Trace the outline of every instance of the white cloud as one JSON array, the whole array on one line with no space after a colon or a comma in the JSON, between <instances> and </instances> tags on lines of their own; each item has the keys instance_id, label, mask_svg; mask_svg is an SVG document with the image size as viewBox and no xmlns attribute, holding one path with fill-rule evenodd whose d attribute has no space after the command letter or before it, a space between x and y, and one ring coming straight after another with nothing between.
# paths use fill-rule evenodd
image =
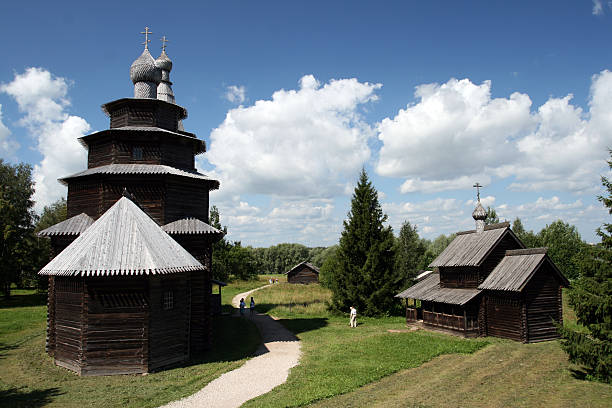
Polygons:
<instances>
[{"instance_id":1,"label":"white cloud","mask_svg":"<svg viewBox=\"0 0 612 408\"><path fill-rule=\"evenodd\" d=\"M246 99L246 91L244 86L231 85L226 88L225 98L231 103L242 104Z\"/></svg>"},{"instance_id":2,"label":"white cloud","mask_svg":"<svg viewBox=\"0 0 612 408\"><path fill-rule=\"evenodd\" d=\"M48 71L42 68L27 68L23 74L16 74L12 82L0 85L0 91L6 93L15 99L20 111L24 114L19 123L26 127L32 135L37 138L37 148L43 157L42 161L34 166L33 176L35 183L34 199L36 203L35 208L38 210L65 195L66 189L57 182L57 178L71 174L86 167L86 152L76 139L89 131L90 125L81 117L69 115L66 111L70 104L67 98L68 84L66 79L59 77L55 77Z\"/></svg>"},{"instance_id":3,"label":"white cloud","mask_svg":"<svg viewBox=\"0 0 612 408\"><path fill-rule=\"evenodd\" d=\"M603 10L603 5L601 0L593 0L593 5L592 14L595 15L603 15L604 11Z\"/></svg>"},{"instance_id":4,"label":"white cloud","mask_svg":"<svg viewBox=\"0 0 612 408\"><path fill-rule=\"evenodd\" d=\"M16 151L19 147L19 143L14 140L10 139L11 132L4 124L2 120L2 106L0 103L0 156L7 158L13 156Z\"/></svg>"},{"instance_id":5,"label":"white cloud","mask_svg":"<svg viewBox=\"0 0 612 408\"><path fill-rule=\"evenodd\" d=\"M459 80L452 79L443 85L431 84L418 86L415 94L419 101L402 110L392 119L386 118L378 125L379 137L383 143L376 168L380 175L406 178L400 192L434 192L455 189L467 189L476 180L489 184L493 182L492 177L514 179L509 188L522 191L555 190L578 192L594 192L599 184L598 174L604 169L612 126L612 73L607 70L593 76L590 93L589 112L585 114L582 109L571 104L572 94L561 98L550 98L535 113L530 112L531 100L526 94L514 93L508 98L492 99L490 95L491 84L488 80L477 86L467 79Z\"/></svg>"},{"instance_id":6,"label":"white cloud","mask_svg":"<svg viewBox=\"0 0 612 408\"><path fill-rule=\"evenodd\" d=\"M283 197L329 197L343 193L348 179L354 178L363 164L371 156L367 138L372 137L372 130L362 118L359 111L362 105L377 98L375 92L381 85L360 82L356 79L332 80L322 86L311 74L301 78L299 90L277 90L270 100L258 100L251 106L245 107L241 106L229 111L221 125L212 131L210 149L204 158L216 168L210 174L221 179L223 195L255 193Z\"/></svg>"}]
</instances>

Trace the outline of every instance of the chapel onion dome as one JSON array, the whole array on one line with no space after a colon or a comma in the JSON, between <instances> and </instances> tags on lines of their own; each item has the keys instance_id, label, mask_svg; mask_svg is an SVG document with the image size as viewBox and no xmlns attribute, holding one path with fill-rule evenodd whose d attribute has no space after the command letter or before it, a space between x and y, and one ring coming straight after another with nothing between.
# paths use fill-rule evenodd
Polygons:
<instances>
[{"instance_id":1,"label":"chapel onion dome","mask_svg":"<svg viewBox=\"0 0 612 408\"><path fill-rule=\"evenodd\" d=\"M163 50L161 54L155 61L155 66L162 70L164 70L170 72L172 69L172 62L165 52L165 50Z\"/></svg>"},{"instance_id":2,"label":"chapel onion dome","mask_svg":"<svg viewBox=\"0 0 612 408\"><path fill-rule=\"evenodd\" d=\"M134 85L134 98L150 98L155 99L157 96L157 86L161 81L161 69L156 66L154 58L151 55L147 47L146 46L143 52L132 64L130 68L130 77Z\"/></svg>"},{"instance_id":3,"label":"chapel onion dome","mask_svg":"<svg viewBox=\"0 0 612 408\"><path fill-rule=\"evenodd\" d=\"M477 204L477 205L472 214L473 219L477 221L479 220L483 221L485 220L487 216L487 212L483 207L480 202L479 200Z\"/></svg>"}]
</instances>

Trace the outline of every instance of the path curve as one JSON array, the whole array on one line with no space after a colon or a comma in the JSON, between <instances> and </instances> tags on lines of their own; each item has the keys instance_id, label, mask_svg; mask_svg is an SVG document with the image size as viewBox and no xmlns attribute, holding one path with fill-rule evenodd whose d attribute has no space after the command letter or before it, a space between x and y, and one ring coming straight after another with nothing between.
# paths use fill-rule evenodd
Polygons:
<instances>
[{"instance_id":1,"label":"path curve","mask_svg":"<svg viewBox=\"0 0 612 408\"><path fill-rule=\"evenodd\" d=\"M300 353L300 342L291 332L267 314L257 313L253 317L249 317L250 312L247 308L246 314L256 325L262 337L262 343L255 353L254 357L238 368L222 375L208 384L198 392L190 396L163 406L165 408L217 407L222 408L229 408L238 407L247 401L270 391L277 386L283 384L287 379L290 369L299 363ZM252 293L271 285L266 285L256 289L236 295L232 300L232 304L236 309L239 305L240 298L248 299Z\"/></svg>"}]
</instances>

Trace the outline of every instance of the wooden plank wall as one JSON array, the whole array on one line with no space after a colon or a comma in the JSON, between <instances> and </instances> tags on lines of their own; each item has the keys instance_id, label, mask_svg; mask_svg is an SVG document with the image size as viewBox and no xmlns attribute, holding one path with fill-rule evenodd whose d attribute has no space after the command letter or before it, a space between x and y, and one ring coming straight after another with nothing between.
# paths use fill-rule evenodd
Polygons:
<instances>
[{"instance_id":1,"label":"wooden plank wall","mask_svg":"<svg viewBox=\"0 0 612 408\"><path fill-rule=\"evenodd\" d=\"M452 288L475 288L479 285L478 278L478 267L439 267L440 277L440 283L441 287Z\"/></svg>"},{"instance_id":2,"label":"wooden plank wall","mask_svg":"<svg viewBox=\"0 0 612 408\"><path fill-rule=\"evenodd\" d=\"M189 359L190 303L189 283L187 273L176 274L171 278L161 278L157 276L151 278L150 283L149 349L149 371ZM173 293L173 308L169 310L163 310L163 292L171 289Z\"/></svg>"},{"instance_id":3,"label":"wooden plank wall","mask_svg":"<svg viewBox=\"0 0 612 408\"><path fill-rule=\"evenodd\" d=\"M522 307L521 296L517 294L491 292L487 291L485 304L486 310L486 335L512 339L518 341L523 341L524 337L522 327L524 327L524 316L522 312Z\"/></svg>"},{"instance_id":4,"label":"wooden plank wall","mask_svg":"<svg viewBox=\"0 0 612 408\"><path fill-rule=\"evenodd\" d=\"M102 201L102 187L100 181L91 179L89 180L83 180L71 181L68 186L67 207L67 219L84 212L96 220L100 214L100 205Z\"/></svg>"},{"instance_id":5,"label":"wooden plank wall","mask_svg":"<svg viewBox=\"0 0 612 408\"><path fill-rule=\"evenodd\" d=\"M288 274L288 282L296 284L302 284L319 283L319 277L317 273L306 266L304 264L302 267Z\"/></svg>"},{"instance_id":6,"label":"wooden plank wall","mask_svg":"<svg viewBox=\"0 0 612 408\"><path fill-rule=\"evenodd\" d=\"M55 277L54 281L55 305L55 314L54 318L55 326L55 347L54 356L56 364L70 369L80 374L83 355L82 343L83 323L83 290L84 284L82 278L60 277Z\"/></svg>"},{"instance_id":7,"label":"wooden plank wall","mask_svg":"<svg viewBox=\"0 0 612 408\"><path fill-rule=\"evenodd\" d=\"M166 189L165 212L165 223L169 223L181 219L188 217L194 217L208 223L209 190L205 183L197 180L184 180L174 179L168 181Z\"/></svg>"},{"instance_id":8,"label":"wooden plank wall","mask_svg":"<svg viewBox=\"0 0 612 408\"><path fill-rule=\"evenodd\" d=\"M56 344L55 337L55 276L49 276L48 283L48 291L47 314L47 332L45 349L48 354L52 357L54 356Z\"/></svg>"},{"instance_id":9,"label":"wooden plank wall","mask_svg":"<svg viewBox=\"0 0 612 408\"><path fill-rule=\"evenodd\" d=\"M148 288L146 277L97 277L86 280L85 306L88 313L83 338L84 357L82 364L82 375L106 375L144 373L148 371L148 303L146 299Z\"/></svg>"},{"instance_id":10,"label":"wooden plank wall","mask_svg":"<svg viewBox=\"0 0 612 408\"><path fill-rule=\"evenodd\" d=\"M169 143L166 142L161 144L161 164L168 165L174 167L191 171L195 170L195 158L193 145L179 142L169 138Z\"/></svg>"},{"instance_id":11,"label":"wooden plank wall","mask_svg":"<svg viewBox=\"0 0 612 408\"><path fill-rule=\"evenodd\" d=\"M108 138L103 140L90 143L88 147L88 168L92 168L113 163L113 154L114 150L113 147L114 141Z\"/></svg>"},{"instance_id":12,"label":"wooden plank wall","mask_svg":"<svg viewBox=\"0 0 612 408\"><path fill-rule=\"evenodd\" d=\"M559 338L556 327L554 325L553 321L562 322L562 318L561 285L554 276L548 265L544 265L537 271L524 290L526 306L527 334L527 342L535 342L551 340Z\"/></svg>"}]
</instances>

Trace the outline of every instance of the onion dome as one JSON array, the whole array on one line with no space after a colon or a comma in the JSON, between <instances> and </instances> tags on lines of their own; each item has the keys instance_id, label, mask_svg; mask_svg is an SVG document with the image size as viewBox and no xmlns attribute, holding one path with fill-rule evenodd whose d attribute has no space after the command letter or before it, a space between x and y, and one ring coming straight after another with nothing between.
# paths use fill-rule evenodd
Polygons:
<instances>
[{"instance_id":1,"label":"onion dome","mask_svg":"<svg viewBox=\"0 0 612 408\"><path fill-rule=\"evenodd\" d=\"M154 62L155 66L162 70L164 70L170 72L172 69L172 62L165 52L165 50L163 50L160 56Z\"/></svg>"},{"instance_id":2,"label":"onion dome","mask_svg":"<svg viewBox=\"0 0 612 408\"><path fill-rule=\"evenodd\" d=\"M155 99L157 96L157 86L161 80L161 70L155 66L155 61L146 47L143 52L132 64L130 70L130 77L134 85L134 98L151 98Z\"/></svg>"},{"instance_id":3,"label":"onion dome","mask_svg":"<svg viewBox=\"0 0 612 408\"><path fill-rule=\"evenodd\" d=\"M487 216L487 212L481 204L479 200L477 204L477 205L472 214L472 217L476 220L485 220Z\"/></svg>"}]
</instances>

